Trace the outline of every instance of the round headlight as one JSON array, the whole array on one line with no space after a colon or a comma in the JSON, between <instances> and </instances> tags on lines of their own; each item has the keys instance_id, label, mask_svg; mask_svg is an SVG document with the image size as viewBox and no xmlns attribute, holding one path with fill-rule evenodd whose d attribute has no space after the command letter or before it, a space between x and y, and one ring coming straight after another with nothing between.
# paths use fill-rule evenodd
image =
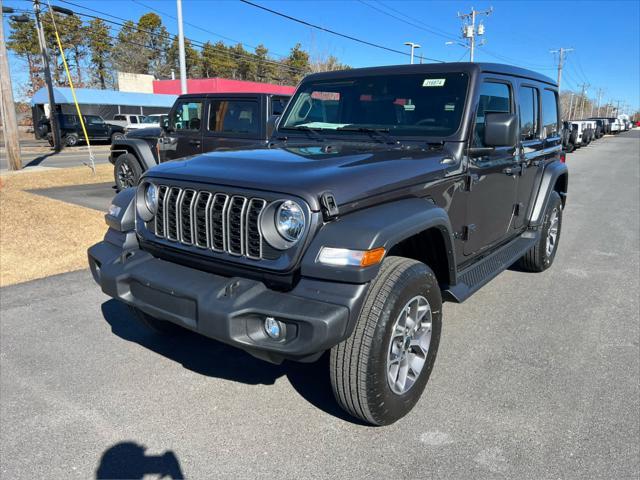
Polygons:
<instances>
[{"instance_id":1,"label":"round headlight","mask_svg":"<svg viewBox=\"0 0 640 480\"><path fill-rule=\"evenodd\" d=\"M304 230L305 224L305 217L302 208L294 201L286 200L277 209L275 217L276 226L279 233L284 239L290 242L296 242L301 236Z\"/></svg>"},{"instance_id":2,"label":"round headlight","mask_svg":"<svg viewBox=\"0 0 640 480\"><path fill-rule=\"evenodd\" d=\"M155 214L157 208L158 200L158 189L154 183L148 183L145 188L145 202L146 206L149 210L151 212Z\"/></svg>"}]
</instances>

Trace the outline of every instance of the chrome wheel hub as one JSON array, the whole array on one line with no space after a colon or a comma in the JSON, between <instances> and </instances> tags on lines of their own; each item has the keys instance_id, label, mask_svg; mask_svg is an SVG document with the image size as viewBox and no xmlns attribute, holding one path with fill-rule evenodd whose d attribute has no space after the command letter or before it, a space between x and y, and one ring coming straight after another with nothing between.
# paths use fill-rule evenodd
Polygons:
<instances>
[{"instance_id":1,"label":"chrome wheel hub","mask_svg":"<svg viewBox=\"0 0 640 480\"><path fill-rule=\"evenodd\" d=\"M548 259L552 255L556 247L558 238L559 222L558 209L554 208L550 215L549 222L549 228L546 241L546 254Z\"/></svg>"},{"instance_id":2,"label":"chrome wheel hub","mask_svg":"<svg viewBox=\"0 0 640 480\"><path fill-rule=\"evenodd\" d=\"M129 166L123 163L120 166L118 173L118 175L122 185L129 187L135 186L133 179L133 173L129 167Z\"/></svg>"},{"instance_id":3,"label":"chrome wheel hub","mask_svg":"<svg viewBox=\"0 0 640 480\"><path fill-rule=\"evenodd\" d=\"M399 395L406 393L416 382L425 364L431 340L432 330L432 314L429 303L425 297L420 295L413 298L404 306L394 324L387 358L387 380L392 391Z\"/></svg>"}]
</instances>

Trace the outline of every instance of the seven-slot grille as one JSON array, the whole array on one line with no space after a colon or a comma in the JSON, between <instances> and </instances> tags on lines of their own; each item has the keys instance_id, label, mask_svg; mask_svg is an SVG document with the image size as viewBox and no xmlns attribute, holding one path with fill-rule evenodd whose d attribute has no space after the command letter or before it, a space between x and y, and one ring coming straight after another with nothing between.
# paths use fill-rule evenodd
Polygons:
<instances>
[{"instance_id":1,"label":"seven-slot grille","mask_svg":"<svg viewBox=\"0 0 640 480\"><path fill-rule=\"evenodd\" d=\"M188 245L223 253L255 259L262 259L262 237L258 223L260 214L268 202L259 198L250 198L238 195L232 195L161 185L158 189L158 205L155 219L151 225L156 236Z\"/></svg>"}]
</instances>

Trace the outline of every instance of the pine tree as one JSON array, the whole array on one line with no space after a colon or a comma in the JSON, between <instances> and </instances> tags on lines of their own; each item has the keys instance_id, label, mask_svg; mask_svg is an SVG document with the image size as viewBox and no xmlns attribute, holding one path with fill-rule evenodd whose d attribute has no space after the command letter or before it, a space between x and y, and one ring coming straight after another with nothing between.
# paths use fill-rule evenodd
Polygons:
<instances>
[{"instance_id":1,"label":"pine tree","mask_svg":"<svg viewBox=\"0 0 640 480\"><path fill-rule=\"evenodd\" d=\"M185 38L184 44L185 52L185 61L186 73L188 78L197 78L201 76L202 64L201 58L197 50L193 48L189 39ZM179 71L179 44L178 37L175 36L167 52L167 63L170 69L174 69L177 74Z\"/></svg>"},{"instance_id":2,"label":"pine tree","mask_svg":"<svg viewBox=\"0 0 640 480\"><path fill-rule=\"evenodd\" d=\"M297 43L291 50L289 56L285 59L283 63L287 68L283 69L283 80L290 85L296 85L310 70L309 53L303 50L301 44Z\"/></svg>"},{"instance_id":3,"label":"pine tree","mask_svg":"<svg viewBox=\"0 0 640 480\"><path fill-rule=\"evenodd\" d=\"M7 42L7 48L20 58L26 61L28 68L29 80L30 84L25 93L27 96L31 96L45 84L41 74L41 67L40 52L34 20L30 18L28 22L17 22L13 20L9 20L10 33Z\"/></svg>"},{"instance_id":4,"label":"pine tree","mask_svg":"<svg viewBox=\"0 0 640 480\"><path fill-rule=\"evenodd\" d=\"M95 82L99 85L101 89L106 89L108 85L112 85L112 78L109 67L111 61L112 47L109 41L109 31L105 22L100 19L94 19L89 23L88 30L88 44L91 56L91 73Z\"/></svg>"}]
</instances>

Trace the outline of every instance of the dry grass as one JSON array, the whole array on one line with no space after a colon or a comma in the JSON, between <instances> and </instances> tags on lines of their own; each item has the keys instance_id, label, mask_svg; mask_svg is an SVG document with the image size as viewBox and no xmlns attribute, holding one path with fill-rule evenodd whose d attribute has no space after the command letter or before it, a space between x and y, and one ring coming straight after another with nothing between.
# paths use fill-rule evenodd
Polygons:
<instances>
[{"instance_id":1,"label":"dry grass","mask_svg":"<svg viewBox=\"0 0 640 480\"><path fill-rule=\"evenodd\" d=\"M86 249L102 238L106 230L102 213L91 209L62 202L26 192L30 189L105 182L112 180L113 167L107 164L98 166L95 177L88 167L67 168L36 172L27 172L0 176L0 286L10 285L65 272L87 268Z\"/></svg>"}]
</instances>

